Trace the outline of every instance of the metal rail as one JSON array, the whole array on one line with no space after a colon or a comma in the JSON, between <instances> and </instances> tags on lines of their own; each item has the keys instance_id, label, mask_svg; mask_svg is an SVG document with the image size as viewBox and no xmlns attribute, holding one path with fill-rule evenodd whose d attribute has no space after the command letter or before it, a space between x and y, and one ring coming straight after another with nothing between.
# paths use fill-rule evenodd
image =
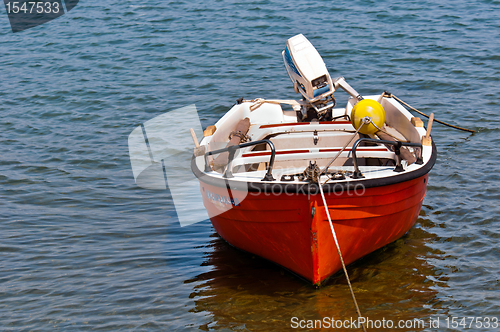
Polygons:
<instances>
[{"instance_id":1,"label":"metal rail","mask_svg":"<svg viewBox=\"0 0 500 332\"><path fill-rule=\"evenodd\" d=\"M402 146L417 147L419 148L419 155L417 159L416 164L423 164L422 151L422 144L418 143L412 143L397 141L392 141L375 139L367 138L359 138L354 144L352 150L352 156L354 168L354 173L352 177L356 179L357 178L365 178L359 170L356 153L356 150L360 143L364 142L368 142L380 144L390 145L394 146L395 150L396 158L396 166L394 170L396 172L403 172L404 170L401 164L400 149Z\"/></svg>"},{"instance_id":2,"label":"metal rail","mask_svg":"<svg viewBox=\"0 0 500 332\"><path fill-rule=\"evenodd\" d=\"M225 171L223 177L228 178L232 178L233 176L231 168L234 157L236 150L247 147L262 144L264 143L269 145L271 149L271 154L269 163L266 174L262 180L263 181L273 181L275 180L272 175L272 169L274 164L275 156L275 149L274 144L269 140L265 139L231 146L225 148L207 152L204 154L205 168L205 172L209 172L212 171L207 159L208 155L212 155L227 152L229 153L228 159L228 163Z\"/></svg>"}]
</instances>

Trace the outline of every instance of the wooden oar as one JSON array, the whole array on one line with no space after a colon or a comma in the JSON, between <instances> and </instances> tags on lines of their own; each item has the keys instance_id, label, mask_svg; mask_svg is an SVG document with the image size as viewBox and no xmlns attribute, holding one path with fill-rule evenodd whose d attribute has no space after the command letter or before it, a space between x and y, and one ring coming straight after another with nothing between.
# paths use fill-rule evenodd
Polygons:
<instances>
[{"instance_id":1,"label":"wooden oar","mask_svg":"<svg viewBox=\"0 0 500 332\"><path fill-rule=\"evenodd\" d=\"M193 128L190 128L190 132L194 143L194 145L195 143L194 154L196 157L201 156L205 154L205 146L200 146L197 138Z\"/></svg>"}]
</instances>

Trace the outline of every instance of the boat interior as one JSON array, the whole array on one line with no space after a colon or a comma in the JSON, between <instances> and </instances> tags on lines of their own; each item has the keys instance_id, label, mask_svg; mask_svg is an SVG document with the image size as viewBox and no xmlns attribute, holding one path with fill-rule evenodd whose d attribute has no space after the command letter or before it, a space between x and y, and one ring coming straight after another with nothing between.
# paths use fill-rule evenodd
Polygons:
<instances>
[{"instance_id":1,"label":"boat interior","mask_svg":"<svg viewBox=\"0 0 500 332\"><path fill-rule=\"evenodd\" d=\"M233 107L215 126L215 131L206 134L201 144L206 146L206 151L213 151L231 145L231 138L237 128L242 129L236 144L266 140L272 141L275 151L273 174L279 179L291 181L290 175L300 175L312 162L321 168L325 167L333 157L346 147L329 167L330 173L349 173L353 171L353 162L352 147L359 138L381 139L380 133L369 135L358 133L349 120L349 115L356 101L352 97L344 108L333 108L330 121L313 120L301 122L299 113L294 111L284 111L280 105L275 103L263 103L257 108L252 108L253 102L243 102ZM384 108L386 116L384 128L385 139L414 143L420 143L426 129L411 122L412 115L394 99L381 96L367 96L368 99L378 100ZM271 151L269 144L263 143L236 150L233 161L228 165L227 151L225 159L214 155L207 159L213 171L223 175L229 166L233 175L242 175L254 172L263 173L269 166ZM362 142L357 149L357 165L365 169L393 170L397 162L397 158L392 146L370 142ZM409 148L402 155L403 166L407 168L418 159L419 148ZM248 122L248 126L240 127L243 121ZM292 179L300 181L300 177Z\"/></svg>"}]
</instances>

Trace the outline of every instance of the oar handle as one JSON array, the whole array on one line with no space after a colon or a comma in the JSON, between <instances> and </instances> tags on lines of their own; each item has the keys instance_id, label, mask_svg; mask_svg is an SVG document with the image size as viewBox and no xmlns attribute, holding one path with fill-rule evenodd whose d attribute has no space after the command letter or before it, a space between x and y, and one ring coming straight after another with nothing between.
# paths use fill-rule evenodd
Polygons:
<instances>
[{"instance_id":1,"label":"oar handle","mask_svg":"<svg viewBox=\"0 0 500 332\"><path fill-rule=\"evenodd\" d=\"M430 138L430 135L434 119L434 113L431 113L429 118L428 123L426 135L426 138Z\"/></svg>"},{"instance_id":2,"label":"oar handle","mask_svg":"<svg viewBox=\"0 0 500 332\"><path fill-rule=\"evenodd\" d=\"M193 128L190 128L190 132L196 148L199 148L200 146L198 140L194 131Z\"/></svg>"},{"instance_id":3,"label":"oar handle","mask_svg":"<svg viewBox=\"0 0 500 332\"><path fill-rule=\"evenodd\" d=\"M193 128L190 128L190 132L194 143L195 145L194 152L195 157L202 156L205 154L205 146L200 146L198 140L194 131Z\"/></svg>"},{"instance_id":4,"label":"oar handle","mask_svg":"<svg viewBox=\"0 0 500 332\"><path fill-rule=\"evenodd\" d=\"M426 134L422 139L422 145L426 146L430 146L432 145L432 141L430 135L434 118L434 113L431 113L429 117Z\"/></svg>"}]
</instances>

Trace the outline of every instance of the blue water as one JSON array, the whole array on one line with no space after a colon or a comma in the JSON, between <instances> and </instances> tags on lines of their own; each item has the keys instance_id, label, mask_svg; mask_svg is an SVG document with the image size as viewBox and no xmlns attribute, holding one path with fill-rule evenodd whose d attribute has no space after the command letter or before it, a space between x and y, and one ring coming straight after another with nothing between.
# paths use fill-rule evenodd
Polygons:
<instances>
[{"instance_id":1,"label":"blue water","mask_svg":"<svg viewBox=\"0 0 500 332\"><path fill-rule=\"evenodd\" d=\"M320 52L333 77L342 76L362 94L377 94L386 89L424 112L434 112L438 119L478 131L473 135L435 124L432 133L440 154L430 177L428 191L417 225L403 238L349 267L361 312L372 319L441 319L440 329L425 327L426 331L468 330L446 328L445 318L471 316L500 318L499 184L500 56L500 1L275 1L82 1L71 12L46 24L13 35L6 14L0 16L0 331L161 330L289 331L294 316L300 319L345 318L356 317L344 277L336 277L318 291L274 265L235 250L217 237L209 221L180 228L169 192L141 189L135 185L128 155L127 136L136 126L167 111L196 103L204 127L214 123L239 98L296 98L280 55L287 39L300 32L307 36ZM338 94L339 104L348 98Z\"/></svg>"}]
</instances>

